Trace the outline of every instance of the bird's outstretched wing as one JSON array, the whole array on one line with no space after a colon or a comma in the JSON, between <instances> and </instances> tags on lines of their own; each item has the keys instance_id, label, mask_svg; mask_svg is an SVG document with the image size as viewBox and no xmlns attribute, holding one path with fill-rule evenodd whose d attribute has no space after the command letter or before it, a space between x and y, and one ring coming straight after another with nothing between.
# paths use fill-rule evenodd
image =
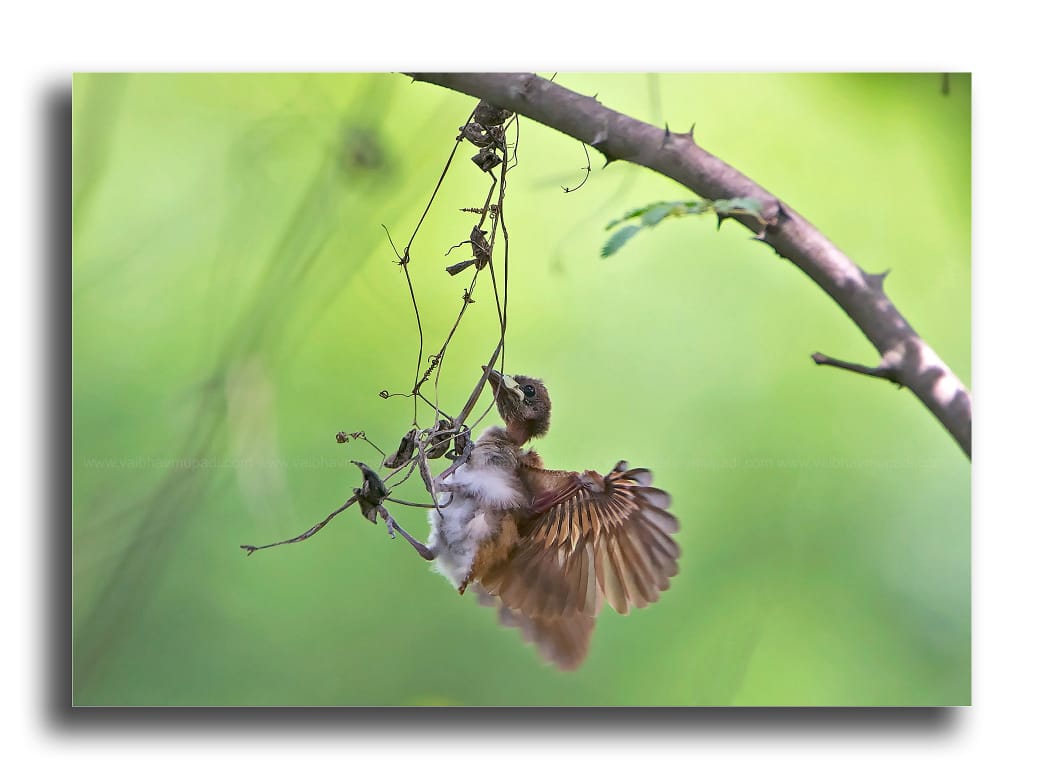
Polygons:
<instances>
[{"instance_id":1,"label":"bird's outstretched wing","mask_svg":"<svg viewBox=\"0 0 1044 779\"><path fill-rule=\"evenodd\" d=\"M553 625L557 619L581 617L592 619L600 609L603 598L621 615L656 601L678 569L679 547L671 536L679 529L677 519L667 511L671 500L667 493L651 486L652 476L647 469L631 469L622 461L604 477L593 470L582 473L524 468L521 477L533 496L532 513L517 520L519 542L478 579L480 585L507 608L539 626L542 622ZM590 630L584 637L585 650Z\"/></svg>"}]
</instances>

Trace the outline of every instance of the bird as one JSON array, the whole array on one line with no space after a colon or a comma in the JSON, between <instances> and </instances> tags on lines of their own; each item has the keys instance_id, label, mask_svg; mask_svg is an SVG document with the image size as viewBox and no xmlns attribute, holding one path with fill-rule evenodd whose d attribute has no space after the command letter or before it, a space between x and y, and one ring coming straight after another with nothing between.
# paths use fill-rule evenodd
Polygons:
<instances>
[{"instance_id":1,"label":"bird","mask_svg":"<svg viewBox=\"0 0 1044 779\"><path fill-rule=\"evenodd\" d=\"M467 460L451 467L433 480L437 502L429 513L430 533L427 546L434 558L433 567L463 594L469 587L477 593L479 603L497 609L500 624L518 629L546 660L562 670L576 670L587 657L597 615L606 601L620 615L657 601L677 572L680 549L674 537L680 527L677 518L669 512L670 494L652 485L652 472L620 461L608 473L545 469L541 455L525 445L549 432L552 404L544 381L524 375L508 375L484 365L503 425L489 427L478 437Z\"/></svg>"}]
</instances>

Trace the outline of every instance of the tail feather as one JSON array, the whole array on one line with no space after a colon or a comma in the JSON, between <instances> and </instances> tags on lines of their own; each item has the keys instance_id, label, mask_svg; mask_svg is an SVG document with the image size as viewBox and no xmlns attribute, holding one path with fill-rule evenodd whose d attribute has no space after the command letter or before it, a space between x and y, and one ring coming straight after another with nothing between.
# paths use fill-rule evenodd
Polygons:
<instances>
[{"instance_id":1,"label":"tail feather","mask_svg":"<svg viewBox=\"0 0 1044 779\"><path fill-rule=\"evenodd\" d=\"M477 589L479 604L497 608L500 623L505 626L517 628L526 642L533 643L543 658L563 670L574 670L582 664L588 652L595 621L594 617L578 613L565 617L540 617L527 615L519 610L504 605L500 598Z\"/></svg>"}]
</instances>

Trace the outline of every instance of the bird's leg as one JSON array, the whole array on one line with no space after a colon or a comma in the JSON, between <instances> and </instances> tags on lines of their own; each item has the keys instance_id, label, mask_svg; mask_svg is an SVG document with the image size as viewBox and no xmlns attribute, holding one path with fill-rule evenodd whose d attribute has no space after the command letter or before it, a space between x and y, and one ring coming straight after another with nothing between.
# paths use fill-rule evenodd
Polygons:
<instances>
[{"instance_id":1,"label":"bird's leg","mask_svg":"<svg viewBox=\"0 0 1044 779\"><path fill-rule=\"evenodd\" d=\"M428 492L437 506L438 502L435 486L433 482L427 456L423 448L418 453L417 458L417 462L423 483Z\"/></svg>"},{"instance_id":2,"label":"bird's leg","mask_svg":"<svg viewBox=\"0 0 1044 779\"><path fill-rule=\"evenodd\" d=\"M394 539L396 530L403 538L408 541L423 559L430 561L434 559L435 555L429 548L414 538L406 531L401 528L392 516L383 505L378 505L377 510L385 521L389 534Z\"/></svg>"},{"instance_id":3,"label":"bird's leg","mask_svg":"<svg viewBox=\"0 0 1044 779\"><path fill-rule=\"evenodd\" d=\"M440 504L438 495L448 491L444 484L441 481L442 475L436 479L432 478L429 465L426 457L423 451L419 452L417 461L423 482L433 501L435 510L441 515L441 509L446 508L452 502L453 494L449 492L449 498L445 504Z\"/></svg>"}]
</instances>

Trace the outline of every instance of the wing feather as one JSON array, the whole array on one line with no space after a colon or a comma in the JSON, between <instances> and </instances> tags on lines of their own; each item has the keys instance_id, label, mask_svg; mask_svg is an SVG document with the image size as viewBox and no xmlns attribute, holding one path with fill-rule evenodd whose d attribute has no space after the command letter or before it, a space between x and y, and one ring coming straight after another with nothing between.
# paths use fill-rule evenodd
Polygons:
<instances>
[{"instance_id":1,"label":"wing feather","mask_svg":"<svg viewBox=\"0 0 1044 779\"><path fill-rule=\"evenodd\" d=\"M672 536L680 529L676 517L668 511L672 500L667 492L652 486L652 472L643 468L630 469L623 461L604 477L592 471L582 473L525 468L521 477L540 511L519 521L520 544L478 580L505 608L532 618L555 619L597 616L603 599L622 615L656 601L677 572L680 549Z\"/></svg>"}]
</instances>

